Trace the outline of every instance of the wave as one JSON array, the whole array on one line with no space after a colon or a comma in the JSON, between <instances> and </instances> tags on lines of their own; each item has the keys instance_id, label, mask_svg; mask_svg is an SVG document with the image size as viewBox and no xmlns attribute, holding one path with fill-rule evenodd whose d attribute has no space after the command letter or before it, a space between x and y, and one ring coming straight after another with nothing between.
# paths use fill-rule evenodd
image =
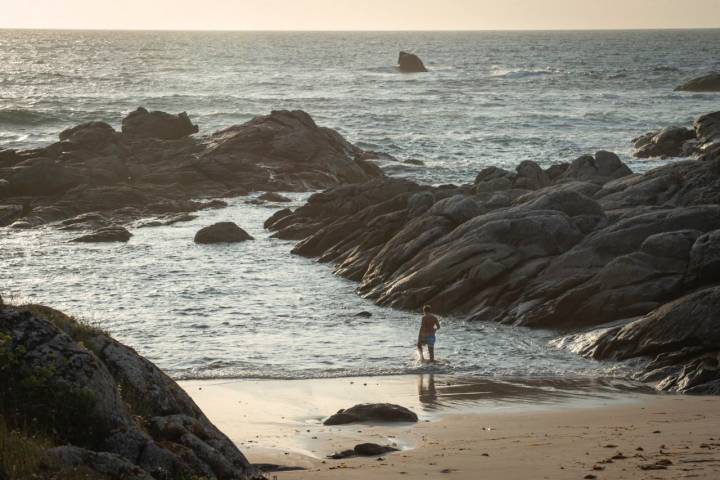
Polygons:
<instances>
[{"instance_id":1,"label":"wave","mask_svg":"<svg viewBox=\"0 0 720 480\"><path fill-rule=\"evenodd\" d=\"M549 75L557 74L559 71L548 68L543 69L494 69L490 76L496 78L518 79Z\"/></svg>"}]
</instances>

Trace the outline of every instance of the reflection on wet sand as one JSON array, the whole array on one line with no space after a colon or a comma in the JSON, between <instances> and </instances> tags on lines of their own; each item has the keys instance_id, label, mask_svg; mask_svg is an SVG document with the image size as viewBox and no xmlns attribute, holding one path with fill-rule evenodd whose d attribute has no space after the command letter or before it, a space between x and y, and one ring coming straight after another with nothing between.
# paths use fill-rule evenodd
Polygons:
<instances>
[{"instance_id":1,"label":"reflection on wet sand","mask_svg":"<svg viewBox=\"0 0 720 480\"><path fill-rule=\"evenodd\" d=\"M653 393L654 389L638 383L616 378L563 378L541 377L537 378L493 377L465 377L443 376L436 382L434 373L418 375L417 380L418 397L423 410L435 410L442 407L448 408L468 406L472 404L542 404L557 403L561 401L584 398L607 399L621 393Z\"/></svg>"}]
</instances>

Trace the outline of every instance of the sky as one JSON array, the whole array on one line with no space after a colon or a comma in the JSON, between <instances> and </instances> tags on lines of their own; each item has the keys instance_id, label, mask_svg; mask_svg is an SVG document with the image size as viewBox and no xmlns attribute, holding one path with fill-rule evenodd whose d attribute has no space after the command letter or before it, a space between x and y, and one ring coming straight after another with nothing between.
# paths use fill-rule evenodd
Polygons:
<instances>
[{"instance_id":1,"label":"sky","mask_svg":"<svg viewBox=\"0 0 720 480\"><path fill-rule=\"evenodd\" d=\"M0 28L140 29L203 30L502 30L676 28L720 28L720 0L0 0Z\"/></svg>"}]
</instances>

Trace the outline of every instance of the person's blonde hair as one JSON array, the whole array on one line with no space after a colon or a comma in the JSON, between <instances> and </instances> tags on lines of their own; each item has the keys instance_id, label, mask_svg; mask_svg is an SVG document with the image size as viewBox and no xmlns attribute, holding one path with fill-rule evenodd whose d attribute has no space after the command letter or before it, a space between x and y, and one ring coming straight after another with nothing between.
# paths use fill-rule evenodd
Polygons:
<instances>
[{"instance_id":1,"label":"person's blonde hair","mask_svg":"<svg viewBox=\"0 0 720 480\"><path fill-rule=\"evenodd\" d=\"M422 308L423 313L429 313L431 309L431 306L429 305L424 305Z\"/></svg>"}]
</instances>

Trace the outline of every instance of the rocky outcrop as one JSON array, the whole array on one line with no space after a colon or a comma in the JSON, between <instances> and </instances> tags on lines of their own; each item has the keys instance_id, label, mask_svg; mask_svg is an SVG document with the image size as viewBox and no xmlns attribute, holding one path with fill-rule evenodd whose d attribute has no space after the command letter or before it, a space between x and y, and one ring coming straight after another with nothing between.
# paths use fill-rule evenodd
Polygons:
<instances>
[{"instance_id":1,"label":"rocky outcrop","mask_svg":"<svg viewBox=\"0 0 720 480\"><path fill-rule=\"evenodd\" d=\"M245 195L251 192L302 191L321 189L348 183L363 182L384 176L379 167L364 159L367 155L333 130L318 126L307 113L300 111L276 111L202 138L189 136L197 130L186 114L174 115L140 109L125 117L120 133L105 122L89 122L61 131L59 142L37 149L0 152L0 227L19 221L30 227L61 221L84 213L98 212L118 225L146 217L191 212L207 207L206 202L193 200L199 198Z\"/></svg>"},{"instance_id":2,"label":"rocky outcrop","mask_svg":"<svg viewBox=\"0 0 720 480\"><path fill-rule=\"evenodd\" d=\"M657 131L649 132L632 140L635 148L633 155L639 158L656 158L685 157L696 155L701 158L705 155L715 155L720 149L720 112L715 112L698 117L694 122L692 129L680 126L670 126Z\"/></svg>"},{"instance_id":3,"label":"rocky outcrop","mask_svg":"<svg viewBox=\"0 0 720 480\"><path fill-rule=\"evenodd\" d=\"M323 424L328 426L362 422L417 422L418 418L416 414L407 408L397 405L384 403L378 404L359 404L347 409L340 410L335 414L326 419Z\"/></svg>"},{"instance_id":4,"label":"rocky outcrop","mask_svg":"<svg viewBox=\"0 0 720 480\"><path fill-rule=\"evenodd\" d=\"M220 222L204 228L197 232L194 238L194 242L200 244L231 243L237 243L249 240L253 240L253 237L251 236L236 224L232 222Z\"/></svg>"},{"instance_id":5,"label":"rocky outcrop","mask_svg":"<svg viewBox=\"0 0 720 480\"><path fill-rule=\"evenodd\" d=\"M387 179L336 188L309 197L307 204L269 219L266 225L279 238L299 240L292 252L334 264L336 274L359 282L359 293L381 305L413 310L430 303L434 311L465 316L472 320L484 320L531 327L572 329L593 327L645 315L700 288L720 282L720 254L714 244L720 230L720 154L709 152L699 159L671 163L642 174L634 174L611 152L599 152L543 169L533 162L523 162L514 172L490 166L479 173L472 185L430 187L405 180Z\"/></svg>"},{"instance_id":6,"label":"rocky outcrop","mask_svg":"<svg viewBox=\"0 0 720 480\"><path fill-rule=\"evenodd\" d=\"M700 290L663 305L640 318L625 324L574 336L564 342L569 348L583 355L600 360L621 360L644 358L648 360L640 373L635 376L638 380L657 383L657 389L700 394L720 394L720 287L716 286Z\"/></svg>"},{"instance_id":7,"label":"rocky outcrop","mask_svg":"<svg viewBox=\"0 0 720 480\"><path fill-rule=\"evenodd\" d=\"M720 92L720 72L714 72L692 79L674 89L676 91L705 92Z\"/></svg>"},{"instance_id":8,"label":"rocky outcrop","mask_svg":"<svg viewBox=\"0 0 720 480\"><path fill-rule=\"evenodd\" d=\"M129 135L168 140L179 139L193 134L198 133L199 129L197 125L192 124L186 112L174 115L159 111L154 111L150 112L143 107L139 107L124 118L122 122L122 132Z\"/></svg>"},{"instance_id":9,"label":"rocky outcrop","mask_svg":"<svg viewBox=\"0 0 720 480\"><path fill-rule=\"evenodd\" d=\"M99 243L122 242L127 242L133 236L128 230L123 227L117 226L111 226L109 227L102 228L92 233L71 240L72 242L85 243Z\"/></svg>"},{"instance_id":10,"label":"rocky outcrop","mask_svg":"<svg viewBox=\"0 0 720 480\"><path fill-rule=\"evenodd\" d=\"M398 69L402 72L409 73L428 72L422 61L417 55L403 51L399 52L398 65Z\"/></svg>"},{"instance_id":11,"label":"rocky outcrop","mask_svg":"<svg viewBox=\"0 0 720 480\"><path fill-rule=\"evenodd\" d=\"M671 126L663 129L657 132L651 132L633 139L633 143L635 148L634 155L639 158L662 157L671 157L688 156L692 151L696 142L692 142L695 138L695 132L688 128L677 126Z\"/></svg>"},{"instance_id":12,"label":"rocky outcrop","mask_svg":"<svg viewBox=\"0 0 720 480\"><path fill-rule=\"evenodd\" d=\"M81 466L114 479L160 479L197 477L235 480L263 478L261 474L253 467L231 441L214 426L180 387L150 362L98 330L80 324L59 312L43 307L31 307L27 310L4 307L0 310L0 386L2 417L9 426L22 426L52 438L55 445L47 452L50 458L73 467Z\"/></svg>"}]
</instances>

